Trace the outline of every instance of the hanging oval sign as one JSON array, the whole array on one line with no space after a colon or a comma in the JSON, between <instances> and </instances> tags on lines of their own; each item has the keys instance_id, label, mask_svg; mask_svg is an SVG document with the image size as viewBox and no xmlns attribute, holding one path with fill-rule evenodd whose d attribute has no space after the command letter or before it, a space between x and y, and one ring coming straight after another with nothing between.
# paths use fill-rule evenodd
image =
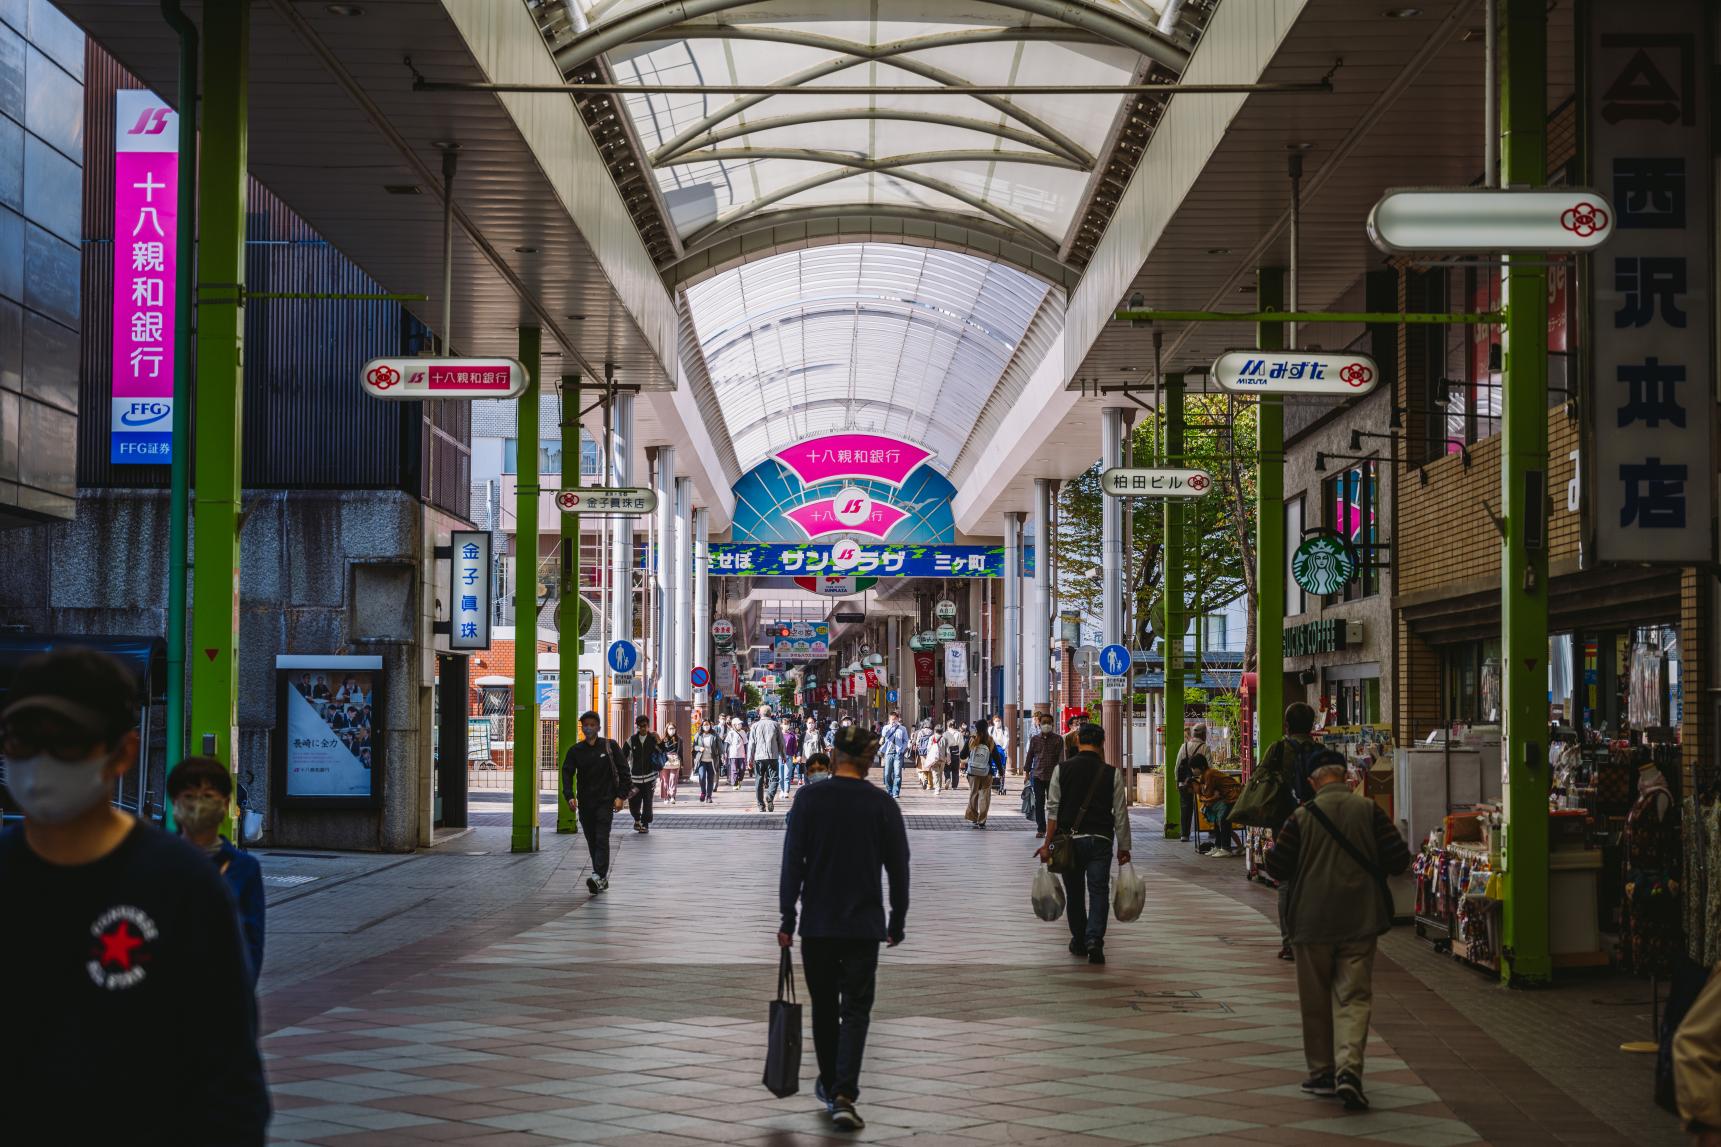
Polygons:
<instances>
[{"instance_id":1,"label":"hanging oval sign","mask_svg":"<svg viewBox=\"0 0 1721 1147\"><path fill-rule=\"evenodd\" d=\"M1322 529L1309 533L1298 546L1293 555L1291 565L1293 581L1306 592L1318 596L1328 596L1339 592L1357 573L1358 563L1355 551L1347 540L1335 531Z\"/></svg>"},{"instance_id":2,"label":"hanging oval sign","mask_svg":"<svg viewBox=\"0 0 1721 1147\"><path fill-rule=\"evenodd\" d=\"M525 367L517 361L504 358L408 358L373 358L362 368L361 381L364 391L372 397L391 400L439 398L450 399L510 399L523 394L530 380Z\"/></svg>"},{"instance_id":3,"label":"hanging oval sign","mask_svg":"<svg viewBox=\"0 0 1721 1147\"><path fill-rule=\"evenodd\" d=\"M1322 352L1271 351L1240 349L1227 351L1216 360L1212 369L1213 380L1223 390L1235 393L1302 394L1337 396L1359 396L1371 392L1379 383L1381 371L1370 356L1349 352L1336 353Z\"/></svg>"},{"instance_id":4,"label":"hanging oval sign","mask_svg":"<svg viewBox=\"0 0 1721 1147\"><path fill-rule=\"evenodd\" d=\"M956 640L957 635L955 626L947 623L939 626L936 632L936 639L940 642L952 642Z\"/></svg>"},{"instance_id":5,"label":"hanging oval sign","mask_svg":"<svg viewBox=\"0 0 1721 1147\"><path fill-rule=\"evenodd\" d=\"M1371 210L1365 228L1375 246L1388 254L1417 252L1484 253L1507 251L1588 252L1600 246L1611 236L1616 214L1608 199L1592 189L1563 187L1555 188L1461 188L1389 189Z\"/></svg>"},{"instance_id":6,"label":"hanging oval sign","mask_svg":"<svg viewBox=\"0 0 1721 1147\"><path fill-rule=\"evenodd\" d=\"M954 601L947 599L941 599L935 604L934 611L936 616L942 620L953 620L957 614L957 607Z\"/></svg>"}]
</instances>

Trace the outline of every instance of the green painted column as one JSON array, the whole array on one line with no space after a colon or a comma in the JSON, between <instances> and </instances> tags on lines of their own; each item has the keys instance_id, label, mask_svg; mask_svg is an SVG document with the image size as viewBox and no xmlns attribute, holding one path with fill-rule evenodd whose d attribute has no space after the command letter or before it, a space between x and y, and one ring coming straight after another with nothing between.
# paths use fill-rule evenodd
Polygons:
<instances>
[{"instance_id":1,"label":"green painted column","mask_svg":"<svg viewBox=\"0 0 1721 1147\"><path fill-rule=\"evenodd\" d=\"M1502 555L1504 822L1503 980L1518 985L1548 982L1552 973L1549 939L1549 864L1546 737L1548 731L1547 468L1548 437L1547 276L1544 258L1533 252L1506 256L1503 283L1504 301L1501 498L1505 519ZM1547 15L1544 0L1504 0L1500 58L1501 176L1502 186L1540 186L1546 183Z\"/></svg>"},{"instance_id":2,"label":"green painted column","mask_svg":"<svg viewBox=\"0 0 1721 1147\"><path fill-rule=\"evenodd\" d=\"M1165 791L1165 836L1174 839L1181 839L1181 796L1175 785L1175 770L1184 735L1185 693L1183 659L1183 637L1186 627L1184 560L1186 508L1182 499L1168 498L1163 501L1164 525L1162 602L1164 611ZM1158 464L1173 467L1182 465L1184 422L1184 374L1170 372L1163 377L1163 420L1165 456Z\"/></svg>"},{"instance_id":3,"label":"green painted column","mask_svg":"<svg viewBox=\"0 0 1721 1147\"><path fill-rule=\"evenodd\" d=\"M514 759L511 852L532 852L539 848L537 743L539 727L536 680L537 668L537 573L539 542L538 515L539 498L541 331L533 326L518 329L518 356L531 381L518 400L517 455L518 460L515 547L515 586Z\"/></svg>"},{"instance_id":4,"label":"green painted column","mask_svg":"<svg viewBox=\"0 0 1721 1147\"><path fill-rule=\"evenodd\" d=\"M236 754L239 621L239 521L242 497L243 312L240 297L244 281L247 178L249 7L245 0L207 6L203 26L204 89L197 228L199 242L195 436L194 557L192 601L191 752L215 755L233 768Z\"/></svg>"},{"instance_id":5,"label":"green painted column","mask_svg":"<svg viewBox=\"0 0 1721 1147\"><path fill-rule=\"evenodd\" d=\"M1287 548L1284 513L1284 426L1282 397L1262 396L1258 406L1257 457L1256 656L1257 685L1256 706L1259 734L1254 757L1257 764L1270 746L1283 736L1284 687L1283 682L1283 622L1285 615ZM1282 268L1260 268L1257 273L1259 308L1263 311L1285 309L1286 271ZM1284 323L1261 323L1257 330L1258 350L1285 349Z\"/></svg>"},{"instance_id":6,"label":"green painted column","mask_svg":"<svg viewBox=\"0 0 1721 1147\"><path fill-rule=\"evenodd\" d=\"M561 788L559 766L579 737L579 665L584 642L580 632L580 607L581 515L566 513L561 515L561 572L558 603L558 727L557 750L559 798L556 831L561 834L577 832L577 816L567 806L567 799L574 794ZM568 375L562 378L561 395L562 487L577 487L580 482L580 376Z\"/></svg>"}]
</instances>

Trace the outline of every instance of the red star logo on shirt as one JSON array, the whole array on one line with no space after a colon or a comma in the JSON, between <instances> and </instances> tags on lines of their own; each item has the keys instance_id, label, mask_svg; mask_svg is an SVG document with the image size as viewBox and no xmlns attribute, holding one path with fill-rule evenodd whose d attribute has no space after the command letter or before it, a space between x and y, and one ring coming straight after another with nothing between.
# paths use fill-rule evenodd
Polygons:
<instances>
[{"instance_id":1,"label":"red star logo on shirt","mask_svg":"<svg viewBox=\"0 0 1721 1147\"><path fill-rule=\"evenodd\" d=\"M144 943L142 938L133 934L123 919L97 938L101 948L98 958L102 965L117 965L120 970L127 971L133 967L132 952Z\"/></svg>"}]
</instances>

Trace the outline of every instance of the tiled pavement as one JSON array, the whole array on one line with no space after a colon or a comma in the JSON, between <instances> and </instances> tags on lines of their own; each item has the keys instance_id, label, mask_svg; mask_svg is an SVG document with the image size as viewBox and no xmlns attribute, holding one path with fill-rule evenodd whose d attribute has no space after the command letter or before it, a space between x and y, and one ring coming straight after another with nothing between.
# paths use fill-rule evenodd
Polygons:
<instances>
[{"instance_id":1,"label":"tiled pavement","mask_svg":"<svg viewBox=\"0 0 1721 1147\"><path fill-rule=\"evenodd\" d=\"M856 1137L831 1134L809 1094L776 1101L759 1085L765 1006L773 988L777 833L743 830L622 835L611 892L594 900L583 891L583 841L546 834L543 854L509 858L503 829L483 828L454 843L464 861L515 891L489 909L340 967L287 979L262 1001L277 1143L414 1144L419 1142L786 1145L840 1138L945 1146L1040 1140L1055 1147L1127 1143L1390 1143L1433 1147L1474 1142L1627 1143L1558 1091L1408 975L1383 960L1378 1031L1370 1046L1368 1081L1376 1110L1360 1116L1295 1092L1303 1071L1291 966L1272 959L1276 930L1231 864L1196 860L1140 831L1150 898L1141 921L1111 925L1106 968L1089 967L1064 952L1065 925L1039 923L1027 907L1031 839L1020 832L913 832L913 904L906 943L884 955L861 1100L870 1126ZM728 800L692 815L756 825L762 820ZM907 793L910 815L948 817L929 797ZM995 829L1018 817L1012 801L995 811ZM334 911L363 881L323 898ZM415 880L427 890L442 876L430 866ZM484 879L473 878L467 899L485 900ZM809 1040L803 1086L811 1089Z\"/></svg>"}]
</instances>

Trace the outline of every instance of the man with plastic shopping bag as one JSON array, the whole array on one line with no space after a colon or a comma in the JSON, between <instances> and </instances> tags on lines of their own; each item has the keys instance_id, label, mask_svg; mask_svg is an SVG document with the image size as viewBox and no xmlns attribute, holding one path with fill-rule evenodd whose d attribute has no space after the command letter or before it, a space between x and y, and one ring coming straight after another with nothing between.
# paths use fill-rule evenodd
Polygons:
<instances>
[{"instance_id":1,"label":"man with plastic shopping bag","mask_svg":"<svg viewBox=\"0 0 1721 1147\"><path fill-rule=\"evenodd\" d=\"M1037 918L1048 922L1057 920L1063 913L1065 906L1065 894L1061 881L1051 873L1047 865L1042 862L1034 879L1031 892L1031 902Z\"/></svg>"},{"instance_id":2,"label":"man with plastic shopping bag","mask_svg":"<svg viewBox=\"0 0 1721 1147\"><path fill-rule=\"evenodd\" d=\"M1089 964L1104 965L1104 940L1110 905L1110 869L1115 839L1118 862L1129 863L1131 840L1124 783L1118 771L1102 759L1105 733L1098 723L1086 723L1076 731L1077 752L1061 761L1051 774L1046 803L1047 826L1044 845L1036 853L1044 861L1049 861L1055 848L1064 847L1060 837L1066 836L1074 855L1074 866L1061 873L1065 886L1067 915L1071 932L1070 953L1087 957Z\"/></svg>"},{"instance_id":3,"label":"man with plastic shopping bag","mask_svg":"<svg viewBox=\"0 0 1721 1147\"><path fill-rule=\"evenodd\" d=\"M778 943L789 949L799 916L805 983L811 1000L813 1040L820 1075L815 1089L836 1130L861 1130L865 1125L854 1104L874 996L880 941L893 947L902 942L909 899L909 850L902 813L896 801L865 778L879 743L877 733L851 724L838 731L833 744L834 772L828 781L804 787L796 798L787 821L779 890L781 920ZM881 886L881 869L890 883L888 920Z\"/></svg>"}]
</instances>

